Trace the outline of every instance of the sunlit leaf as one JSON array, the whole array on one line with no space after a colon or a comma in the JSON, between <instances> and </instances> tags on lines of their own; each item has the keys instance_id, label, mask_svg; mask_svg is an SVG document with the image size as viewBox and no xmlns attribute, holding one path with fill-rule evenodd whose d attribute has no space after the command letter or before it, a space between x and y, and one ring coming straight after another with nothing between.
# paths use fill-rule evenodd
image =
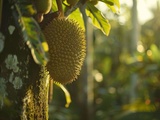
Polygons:
<instances>
[{"instance_id":1,"label":"sunlit leaf","mask_svg":"<svg viewBox=\"0 0 160 120\"><path fill-rule=\"evenodd\" d=\"M116 13L117 11L115 7L115 6L106 5L113 11L111 12Z\"/></svg>"},{"instance_id":2,"label":"sunlit leaf","mask_svg":"<svg viewBox=\"0 0 160 120\"><path fill-rule=\"evenodd\" d=\"M77 9L71 14L70 14L68 18L74 19L74 20L78 21L78 22L83 29L85 29L84 26L84 21L83 20L80 12L79 9Z\"/></svg>"},{"instance_id":3,"label":"sunlit leaf","mask_svg":"<svg viewBox=\"0 0 160 120\"><path fill-rule=\"evenodd\" d=\"M120 6L119 0L100 0L100 1L105 3L112 11L112 12L116 13L119 12Z\"/></svg>"},{"instance_id":4,"label":"sunlit leaf","mask_svg":"<svg viewBox=\"0 0 160 120\"><path fill-rule=\"evenodd\" d=\"M36 12L36 11L33 5L20 5L21 10L23 15L26 16L32 16L37 13Z\"/></svg>"},{"instance_id":5,"label":"sunlit leaf","mask_svg":"<svg viewBox=\"0 0 160 120\"><path fill-rule=\"evenodd\" d=\"M47 42L46 42L43 34L42 34L40 29L38 25L37 24L37 23L33 18L23 17L21 18L24 23L24 28L25 26L24 32L28 33L25 35L28 35L24 38L28 38L27 41L27 43L30 48L32 52L32 55L36 63L41 64L46 64L48 61L48 46Z\"/></svg>"},{"instance_id":6,"label":"sunlit leaf","mask_svg":"<svg viewBox=\"0 0 160 120\"><path fill-rule=\"evenodd\" d=\"M109 35L110 29L111 27L107 19L102 15L101 11L100 11L93 5L89 3L87 3L86 10L86 12L87 16L88 16L92 19L93 25L102 31L105 35Z\"/></svg>"},{"instance_id":7,"label":"sunlit leaf","mask_svg":"<svg viewBox=\"0 0 160 120\"><path fill-rule=\"evenodd\" d=\"M52 0L52 9L54 12L57 11L57 5L56 0Z\"/></svg>"},{"instance_id":8,"label":"sunlit leaf","mask_svg":"<svg viewBox=\"0 0 160 120\"><path fill-rule=\"evenodd\" d=\"M105 3L109 5L114 5L114 0L100 0L100 1Z\"/></svg>"},{"instance_id":9,"label":"sunlit leaf","mask_svg":"<svg viewBox=\"0 0 160 120\"><path fill-rule=\"evenodd\" d=\"M27 44L30 49L35 62L38 64L45 64L47 63L49 59L48 50L48 45L40 28L36 21L31 17L23 17L19 8L16 4L15 6L16 10L14 9L13 15L17 24L17 25L19 28L21 32L22 36L24 40Z\"/></svg>"},{"instance_id":10,"label":"sunlit leaf","mask_svg":"<svg viewBox=\"0 0 160 120\"><path fill-rule=\"evenodd\" d=\"M147 103L145 102L140 99L139 99L137 100L136 100L133 102L129 104L127 104L123 106L122 107L123 110L128 110L132 111L136 112L134 111L139 112L143 112L145 111L148 112L146 111L151 112L155 111L157 106L153 104L152 105L149 101L149 104L145 104ZM149 98L148 100L150 101Z\"/></svg>"},{"instance_id":11,"label":"sunlit leaf","mask_svg":"<svg viewBox=\"0 0 160 120\"><path fill-rule=\"evenodd\" d=\"M66 88L60 83L56 82L53 83L55 84L62 89L65 95L66 101L66 105L65 106L66 108L69 107L70 103L71 103L71 99L70 94Z\"/></svg>"},{"instance_id":12,"label":"sunlit leaf","mask_svg":"<svg viewBox=\"0 0 160 120\"><path fill-rule=\"evenodd\" d=\"M63 4L66 6L69 6L68 2L66 1L68 0L63 0Z\"/></svg>"},{"instance_id":13,"label":"sunlit leaf","mask_svg":"<svg viewBox=\"0 0 160 120\"><path fill-rule=\"evenodd\" d=\"M119 0L114 0L114 4L120 9L120 4Z\"/></svg>"},{"instance_id":14,"label":"sunlit leaf","mask_svg":"<svg viewBox=\"0 0 160 120\"><path fill-rule=\"evenodd\" d=\"M152 60L157 62L160 63L160 52L158 48L155 44L152 44L150 48L152 53Z\"/></svg>"},{"instance_id":15,"label":"sunlit leaf","mask_svg":"<svg viewBox=\"0 0 160 120\"><path fill-rule=\"evenodd\" d=\"M36 11L37 12L35 7L32 2L33 1L27 0L16 0L16 2L19 8L22 15L25 16L30 16L30 17L34 15L35 13L36 15Z\"/></svg>"}]
</instances>

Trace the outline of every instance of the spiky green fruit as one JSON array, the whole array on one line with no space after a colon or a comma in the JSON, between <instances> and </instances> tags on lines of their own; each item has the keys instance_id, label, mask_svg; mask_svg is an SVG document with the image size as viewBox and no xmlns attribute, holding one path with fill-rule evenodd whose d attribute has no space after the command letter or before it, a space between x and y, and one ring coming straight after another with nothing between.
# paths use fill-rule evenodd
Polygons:
<instances>
[{"instance_id":1,"label":"spiky green fruit","mask_svg":"<svg viewBox=\"0 0 160 120\"><path fill-rule=\"evenodd\" d=\"M50 75L53 79L54 80L60 83L65 84L70 83L75 80L80 73L81 68L85 57L86 51L86 43L84 31L76 21L69 19L61 18L63 19L55 19L50 22L44 29L43 32L49 45L49 49L50 59L49 63L47 64L47 68L50 74Z\"/></svg>"}]
</instances>

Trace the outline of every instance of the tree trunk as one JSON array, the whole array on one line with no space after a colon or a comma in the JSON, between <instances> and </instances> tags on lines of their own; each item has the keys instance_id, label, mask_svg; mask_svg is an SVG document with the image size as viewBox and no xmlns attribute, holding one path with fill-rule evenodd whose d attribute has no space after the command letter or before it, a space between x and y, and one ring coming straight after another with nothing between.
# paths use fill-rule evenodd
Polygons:
<instances>
[{"instance_id":1,"label":"tree trunk","mask_svg":"<svg viewBox=\"0 0 160 120\"><path fill-rule=\"evenodd\" d=\"M2 52L0 52L0 101L1 105L0 114L0 120L48 120L48 95L49 77L48 73L45 68L44 66L37 65L34 61L31 55L30 50L26 44L23 40L21 34L17 29L13 19L13 17L11 13L11 5L9 5L8 0L4 0L3 7L2 21L2 25L0 29L0 31L5 37L5 43L4 48ZM9 30L8 29L8 28L14 28Z\"/></svg>"},{"instance_id":2,"label":"tree trunk","mask_svg":"<svg viewBox=\"0 0 160 120\"><path fill-rule=\"evenodd\" d=\"M84 6L80 8L83 15L83 19L85 24L86 36L86 41L87 45L86 54L87 52L86 58L82 72L80 76L80 79L84 81L81 81L81 87L79 97L81 100L81 106L82 114L80 116L82 117L79 119L84 120L93 120L94 118L93 113L94 115L94 106L93 108L94 100L94 83L92 71L93 71L93 27L88 21L88 19L85 12L85 6Z\"/></svg>"},{"instance_id":3,"label":"tree trunk","mask_svg":"<svg viewBox=\"0 0 160 120\"><path fill-rule=\"evenodd\" d=\"M131 42L130 46L131 44L131 54L134 60L135 56L136 55L134 55L137 50L137 46L139 37L138 20L138 16L137 13L138 15L137 8L137 0L133 0L132 13L131 19L132 25ZM136 73L132 73L130 83L131 81L130 94L130 102L133 102L136 98L137 97L136 94L136 90L138 78L138 75Z\"/></svg>"}]
</instances>

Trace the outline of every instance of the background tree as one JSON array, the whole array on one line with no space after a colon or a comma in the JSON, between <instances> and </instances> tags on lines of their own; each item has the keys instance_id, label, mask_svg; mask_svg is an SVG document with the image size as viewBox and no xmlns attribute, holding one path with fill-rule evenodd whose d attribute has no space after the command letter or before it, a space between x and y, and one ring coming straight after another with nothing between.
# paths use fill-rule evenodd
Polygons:
<instances>
[{"instance_id":1,"label":"background tree","mask_svg":"<svg viewBox=\"0 0 160 120\"><path fill-rule=\"evenodd\" d=\"M155 96L158 98L159 80L159 69L159 53L158 44L153 46L154 40L158 40L159 38L152 34L146 34L149 33L155 33L159 31L153 28L154 25L157 28L160 25L155 22L151 25L147 24L147 23L142 25L141 33L139 39L139 43L135 49L139 51L134 51L134 58L130 52L130 47L131 43L130 43L132 31L131 30L132 26L131 21L131 16L127 15L129 16L125 16L125 23L121 23L120 15L117 19L120 21L112 21L112 27L111 34L107 38L103 36L97 29L95 33L96 39L94 45L95 50L94 55L96 56L94 60L94 67L98 76L100 73L102 77L103 75L103 80L101 82L97 82L97 78L95 73L95 100L96 116L96 120L105 119L126 120L131 119L135 119L139 120L143 119L147 120L152 119L156 119L158 120L160 116L158 115L159 109L158 101L154 102ZM134 101L130 102L130 79L132 74L136 74L138 76L136 88L136 97L137 97ZM121 5L121 9L125 11L125 15L132 10L125 5ZM146 45L148 49L143 49ZM156 19L155 15L152 19ZM155 88L154 90L153 85Z\"/></svg>"}]
</instances>

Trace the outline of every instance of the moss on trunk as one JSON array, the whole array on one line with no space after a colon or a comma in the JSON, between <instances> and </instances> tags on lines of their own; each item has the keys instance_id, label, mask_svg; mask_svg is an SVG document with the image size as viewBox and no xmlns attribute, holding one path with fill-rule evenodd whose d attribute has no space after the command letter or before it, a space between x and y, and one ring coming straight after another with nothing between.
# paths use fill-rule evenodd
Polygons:
<instances>
[{"instance_id":1,"label":"moss on trunk","mask_svg":"<svg viewBox=\"0 0 160 120\"><path fill-rule=\"evenodd\" d=\"M23 107L21 117L22 120L28 119L26 120L36 120L34 119L43 120L48 120L48 92L49 82L49 78L47 73L45 69L43 68L42 67L40 75L40 79L37 80L35 84L31 85L27 90L24 98L23 99Z\"/></svg>"}]
</instances>

